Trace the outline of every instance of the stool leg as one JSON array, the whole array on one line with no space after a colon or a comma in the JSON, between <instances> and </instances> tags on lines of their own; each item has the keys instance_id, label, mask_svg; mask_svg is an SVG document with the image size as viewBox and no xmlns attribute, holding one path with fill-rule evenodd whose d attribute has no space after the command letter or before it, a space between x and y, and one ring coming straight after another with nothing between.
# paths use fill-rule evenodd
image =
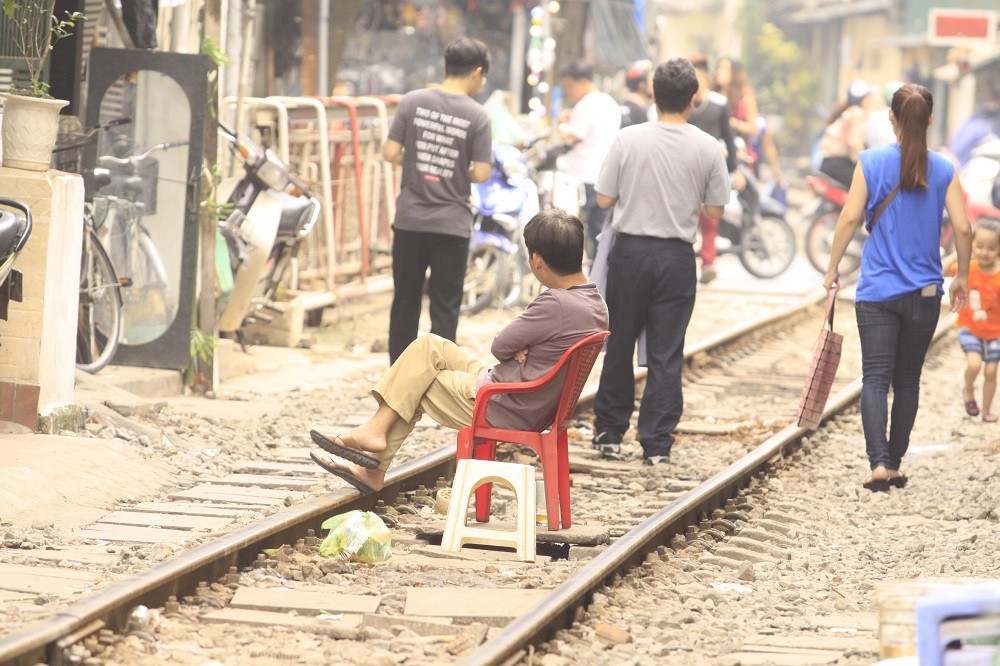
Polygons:
<instances>
[{"instance_id":1,"label":"stool leg","mask_svg":"<svg viewBox=\"0 0 1000 666\"><path fill-rule=\"evenodd\" d=\"M571 527L570 497L570 483L568 453L568 436L566 430L561 430L559 434L559 443L557 452L558 464L559 499L561 518L561 527L566 528Z\"/></svg>"},{"instance_id":2,"label":"stool leg","mask_svg":"<svg viewBox=\"0 0 1000 666\"><path fill-rule=\"evenodd\" d=\"M515 489L518 504L517 537L517 556L519 560L534 562L536 558L536 535L535 518L536 514L535 473L534 468L526 465L522 471L519 487Z\"/></svg>"},{"instance_id":3,"label":"stool leg","mask_svg":"<svg viewBox=\"0 0 1000 666\"><path fill-rule=\"evenodd\" d=\"M442 538L442 549L458 553L461 549L461 538L465 524L470 492L470 481L474 481L468 473L468 466L465 460L460 460L457 465L452 487L452 491L446 523Z\"/></svg>"}]
</instances>

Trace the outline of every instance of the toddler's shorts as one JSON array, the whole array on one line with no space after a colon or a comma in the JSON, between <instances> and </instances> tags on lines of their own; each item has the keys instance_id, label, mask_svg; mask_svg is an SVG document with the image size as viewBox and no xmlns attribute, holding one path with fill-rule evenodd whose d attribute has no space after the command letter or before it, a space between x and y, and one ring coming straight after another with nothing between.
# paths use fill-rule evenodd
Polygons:
<instances>
[{"instance_id":1,"label":"toddler's shorts","mask_svg":"<svg viewBox=\"0 0 1000 666\"><path fill-rule=\"evenodd\" d=\"M996 363L1000 362L1000 339L984 340L977 337L967 328L958 328L958 337L961 348L966 353L973 353L978 355L983 358L986 363Z\"/></svg>"}]
</instances>

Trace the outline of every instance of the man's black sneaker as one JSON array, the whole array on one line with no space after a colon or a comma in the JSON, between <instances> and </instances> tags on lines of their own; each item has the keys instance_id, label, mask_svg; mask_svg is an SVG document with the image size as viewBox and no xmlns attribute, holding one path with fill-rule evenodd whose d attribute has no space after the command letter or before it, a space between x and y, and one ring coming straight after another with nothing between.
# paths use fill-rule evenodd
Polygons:
<instances>
[{"instance_id":1,"label":"man's black sneaker","mask_svg":"<svg viewBox=\"0 0 1000 666\"><path fill-rule=\"evenodd\" d=\"M605 430L599 432L592 440L592 447L603 455L620 455L621 447L622 434L612 430Z\"/></svg>"},{"instance_id":2,"label":"man's black sneaker","mask_svg":"<svg viewBox=\"0 0 1000 666\"><path fill-rule=\"evenodd\" d=\"M658 455L656 456L650 456L643 459L643 464L648 465L664 465L669 464L670 460L669 455Z\"/></svg>"}]
</instances>

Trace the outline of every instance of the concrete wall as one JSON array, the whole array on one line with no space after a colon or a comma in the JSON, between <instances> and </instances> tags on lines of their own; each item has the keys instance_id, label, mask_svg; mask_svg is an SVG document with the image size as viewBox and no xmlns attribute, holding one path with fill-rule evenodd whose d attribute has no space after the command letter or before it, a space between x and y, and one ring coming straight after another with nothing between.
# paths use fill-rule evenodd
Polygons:
<instances>
[{"instance_id":1,"label":"concrete wall","mask_svg":"<svg viewBox=\"0 0 1000 666\"><path fill-rule=\"evenodd\" d=\"M740 57L742 49L742 35L739 17L743 4L743 0L725 0L719 8L707 11L678 11L662 10L646 19L654 22L659 50L657 58L660 62L676 57L686 57L695 53L701 53L709 56L713 59L724 56Z\"/></svg>"},{"instance_id":2,"label":"concrete wall","mask_svg":"<svg viewBox=\"0 0 1000 666\"><path fill-rule=\"evenodd\" d=\"M24 302L11 302L7 321L0 320L0 420L14 421L35 429L38 414L55 405L71 402L73 398L80 261L83 226L83 182L79 176L57 172L43 173L0 167L0 191L5 196L22 201L31 208L34 226L30 239L16 260L15 268L24 274Z\"/></svg>"},{"instance_id":3,"label":"concrete wall","mask_svg":"<svg viewBox=\"0 0 1000 666\"><path fill-rule=\"evenodd\" d=\"M899 29L885 13L873 13L849 17L844 20L843 25L838 83L838 99L843 98L851 81L855 79L861 79L875 85L883 86L890 81L902 79L903 73L902 51L897 45L879 44L882 39L899 34Z\"/></svg>"}]
</instances>

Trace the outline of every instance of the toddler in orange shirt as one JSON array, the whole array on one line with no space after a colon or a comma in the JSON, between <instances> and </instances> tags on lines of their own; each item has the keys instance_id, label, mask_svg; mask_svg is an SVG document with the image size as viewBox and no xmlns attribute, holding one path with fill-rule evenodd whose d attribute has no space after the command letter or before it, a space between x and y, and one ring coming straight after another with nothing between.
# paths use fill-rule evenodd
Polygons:
<instances>
[{"instance_id":1,"label":"toddler in orange shirt","mask_svg":"<svg viewBox=\"0 0 1000 666\"><path fill-rule=\"evenodd\" d=\"M959 312L957 323L959 342L966 356L966 368L964 376L964 408L970 416L982 415L983 422L994 423L1000 417L990 412L997 385L997 373L1000 362L1000 221L988 219L979 221L975 226L972 248L973 259L970 263L968 306ZM983 367L984 377L981 413L974 394L974 381Z\"/></svg>"}]
</instances>

